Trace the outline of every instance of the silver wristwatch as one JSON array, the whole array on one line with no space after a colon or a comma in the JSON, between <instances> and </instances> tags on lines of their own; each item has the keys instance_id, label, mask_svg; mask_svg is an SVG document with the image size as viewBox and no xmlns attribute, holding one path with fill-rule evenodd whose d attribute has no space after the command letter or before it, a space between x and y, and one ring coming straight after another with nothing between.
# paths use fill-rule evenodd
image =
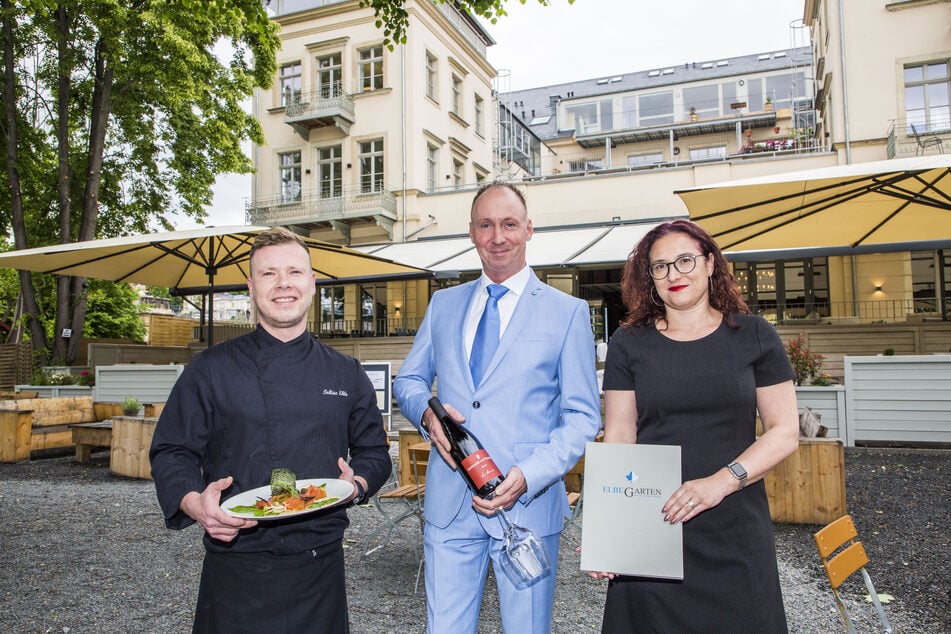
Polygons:
<instances>
[{"instance_id":1,"label":"silver wristwatch","mask_svg":"<svg viewBox=\"0 0 951 634\"><path fill-rule=\"evenodd\" d=\"M745 488L748 474L746 470L738 461L734 461L727 465L727 467L730 472L739 482L739 489Z\"/></svg>"}]
</instances>

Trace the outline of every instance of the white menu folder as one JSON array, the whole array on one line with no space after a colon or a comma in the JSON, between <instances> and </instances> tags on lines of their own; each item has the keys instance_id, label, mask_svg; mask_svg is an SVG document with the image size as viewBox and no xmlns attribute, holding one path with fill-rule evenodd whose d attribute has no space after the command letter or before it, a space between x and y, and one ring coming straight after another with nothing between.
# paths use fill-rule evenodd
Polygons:
<instances>
[{"instance_id":1,"label":"white menu folder","mask_svg":"<svg viewBox=\"0 0 951 634\"><path fill-rule=\"evenodd\" d=\"M586 447L583 489L582 538L580 570L610 572L626 575L683 580L683 556L682 523L670 524L664 520L663 505L681 484L681 450L680 446L589 442Z\"/></svg>"}]
</instances>

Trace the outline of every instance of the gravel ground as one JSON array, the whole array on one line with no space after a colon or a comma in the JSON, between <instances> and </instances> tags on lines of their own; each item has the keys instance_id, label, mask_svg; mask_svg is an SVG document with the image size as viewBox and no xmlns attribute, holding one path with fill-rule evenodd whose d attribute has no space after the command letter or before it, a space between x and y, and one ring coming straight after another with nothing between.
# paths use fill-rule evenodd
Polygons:
<instances>
[{"instance_id":1,"label":"gravel ground","mask_svg":"<svg viewBox=\"0 0 951 634\"><path fill-rule=\"evenodd\" d=\"M0 464L0 606L0 632L147 632L189 632L203 552L197 528L173 532L164 529L151 482L115 476L108 471L108 454L98 453L91 463L80 465L70 456L53 456L18 464ZM858 448L846 450L848 505L871 560L869 568L878 592L895 598L884 607L896 632L915 633L951 632L951 605L947 567L951 526L951 494L948 487L951 451ZM422 588L414 594L416 566L411 543L397 539L364 557L366 541L381 524L381 513L372 507L351 510L352 525L347 535L347 581L352 628L355 633L387 633L422 632L425 628L425 597ZM776 526L781 579L791 633L842 632L841 623L811 537L817 526L781 524ZM567 529L561 551L553 631L565 634L599 630L605 585L579 572L579 556L573 548L580 536L579 526ZM878 625L873 606L863 600L866 591L860 579L850 579L843 588L861 631L875 631ZM500 632L498 609L490 573L479 632ZM418 525L405 524L410 541L420 540Z\"/></svg>"}]
</instances>

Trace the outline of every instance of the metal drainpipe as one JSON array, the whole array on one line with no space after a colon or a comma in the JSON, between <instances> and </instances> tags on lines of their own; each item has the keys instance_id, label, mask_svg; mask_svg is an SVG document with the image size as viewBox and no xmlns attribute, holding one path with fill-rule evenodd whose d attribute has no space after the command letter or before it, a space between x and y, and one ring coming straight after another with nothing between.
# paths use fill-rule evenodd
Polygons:
<instances>
[{"instance_id":1,"label":"metal drainpipe","mask_svg":"<svg viewBox=\"0 0 951 634\"><path fill-rule=\"evenodd\" d=\"M851 165L850 135L849 116L848 96L846 72L846 63L845 40L844 17L843 0L838 0L838 13L840 48L841 80L843 96L844 127L845 141L846 163Z\"/></svg>"},{"instance_id":2,"label":"metal drainpipe","mask_svg":"<svg viewBox=\"0 0 951 634\"><path fill-rule=\"evenodd\" d=\"M843 99L844 128L846 164L851 164L850 132L849 117L848 92L847 86L844 17L844 0L838 0L838 16L840 56L841 71L840 69ZM853 316L859 317L857 289L856 257L852 254L851 259Z\"/></svg>"},{"instance_id":3,"label":"metal drainpipe","mask_svg":"<svg viewBox=\"0 0 951 634\"><path fill-rule=\"evenodd\" d=\"M400 43L401 81L401 114L402 176L402 194L401 199L402 213L402 229L401 242L405 242L407 225L406 214L406 196L407 188L406 175L407 161L406 98L405 43Z\"/></svg>"}]
</instances>

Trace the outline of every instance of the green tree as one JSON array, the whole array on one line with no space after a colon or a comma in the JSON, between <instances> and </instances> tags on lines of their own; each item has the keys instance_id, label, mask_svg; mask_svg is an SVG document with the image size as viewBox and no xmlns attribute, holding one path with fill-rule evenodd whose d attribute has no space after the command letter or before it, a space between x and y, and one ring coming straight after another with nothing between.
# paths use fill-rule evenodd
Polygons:
<instances>
[{"instance_id":1,"label":"green tree","mask_svg":"<svg viewBox=\"0 0 951 634\"><path fill-rule=\"evenodd\" d=\"M373 8L377 19L376 26L383 31L384 37L388 47L392 50L394 44L405 43L408 24L408 12L404 9L405 0L361 0L361 5ZM494 25L500 17L507 15L505 8L506 0L454 0L454 2L463 12L488 19ZM540 5L549 6L551 0L537 0ZM521 4L525 5L527 0L517 0ZM447 0L433 0L444 4ZM568 0L568 4L573 4L574 0Z\"/></svg>"},{"instance_id":2,"label":"green tree","mask_svg":"<svg viewBox=\"0 0 951 634\"><path fill-rule=\"evenodd\" d=\"M145 327L140 317L137 305L139 295L127 284L96 280L89 280L87 311L83 336L94 338L106 338L129 339L136 341L144 341Z\"/></svg>"},{"instance_id":3,"label":"green tree","mask_svg":"<svg viewBox=\"0 0 951 634\"><path fill-rule=\"evenodd\" d=\"M160 0L0 0L0 47L3 53L3 117L0 133L4 145L2 183L9 197L0 207L0 219L17 249L143 232L155 228L171 229L171 217L177 214L201 220L212 197L211 188L220 173L249 173L253 166L240 148L243 140L264 143L260 125L241 105L256 87L269 87L276 69L275 52L280 42L260 0L180 0L171 4ZM82 277L58 277L52 342L47 338L32 274L19 272L22 303L38 358L54 364L70 363L77 357L79 337L62 338L64 328L83 333L89 298ZM235 53L226 63L220 62L213 49L224 41Z\"/></svg>"}]
</instances>

